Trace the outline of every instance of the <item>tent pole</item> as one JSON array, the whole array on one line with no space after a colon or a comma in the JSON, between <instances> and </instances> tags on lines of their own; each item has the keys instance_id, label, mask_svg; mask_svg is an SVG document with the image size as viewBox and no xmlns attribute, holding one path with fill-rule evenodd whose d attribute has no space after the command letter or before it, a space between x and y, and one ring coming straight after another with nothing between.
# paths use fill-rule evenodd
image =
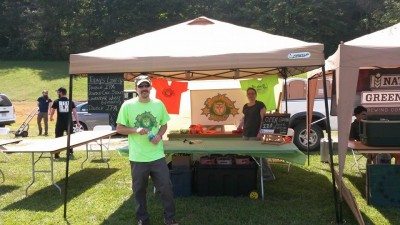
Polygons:
<instances>
[{"instance_id":1,"label":"tent pole","mask_svg":"<svg viewBox=\"0 0 400 225\"><path fill-rule=\"evenodd\" d=\"M336 221L337 224L341 224L342 222L341 216L342 212L341 211L341 206L340 209L340 213L339 210L338 198L337 196L336 185L334 172L333 154L332 143L331 130L330 121L330 117L328 105L327 88L326 79L325 66L322 67L323 79L324 99L325 106L326 124L326 129L328 137L329 150L330 158L330 163L329 161L332 179L332 185L334 198Z\"/></svg>"},{"instance_id":2,"label":"tent pole","mask_svg":"<svg viewBox=\"0 0 400 225\"><path fill-rule=\"evenodd\" d=\"M72 115L72 100L73 80L73 74L70 74L69 85L69 106L68 121L67 140L66 169L65 168L66 173L65 177L64 194L64 212L63 216L65 220L67 216L67 196L68 184L69 164L71 149L70 141L71 137L70 136L73 129L72 126L73 126Z\"/></svg>"},{"instance_id":3,"label":"tent pole","mask_svg":"<svg viewBox=\"0 0 400 225\"><path fill-rule=\"evenodd\" d=\"M284 78L284 85L285 101L285 113L288 113L288 99L287 84L287 68L284 68L283 72Z\"/></svg>"},{"instance_id":4,"label":"tent pole","mask_svg":"<svg viewBox=\"0 0 400 225\"><path fill-rule=\"evenodd\" d=\"M307 118L309 119L306 119L307 125L306 123L307 143L307 162L309 167L310 165L310 155L309 150L310 136L310 132L311 126L310 128L312 122L312 118L308 118L310 108L309 105L309 96L310 92L309 91L309 79L307 79Z\"/></svg>"}]
</instances>

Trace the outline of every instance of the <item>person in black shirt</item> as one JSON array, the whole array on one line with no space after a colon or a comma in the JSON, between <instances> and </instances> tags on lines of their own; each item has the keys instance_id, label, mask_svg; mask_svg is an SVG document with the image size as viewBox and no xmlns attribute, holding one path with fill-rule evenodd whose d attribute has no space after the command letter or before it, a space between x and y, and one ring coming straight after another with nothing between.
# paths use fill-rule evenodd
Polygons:
<instances>
[{"instance_id":1,"label":"person in black shirt","mask_svg":"<svg viewBox=\"0 0 400 225\"><path fill-rule=\"evenodd\" d=\"M56 109L57 111L57 117L55 129L55 138L60 137L64 135L64 132L68 132L68 125L69 107L69 100L66 96L67 92L66 88L60 87L57 91L59 98L55 100L51 108L50 113L50 121L54 121L53 117ZM80 125L79 124L79 120L74 102L70 102L72 103L72 113L75 119L76 124ZM59 158L59 153L56 153L55 156L56 159Z\"/></svg>"},{"instance_id":2,"label":"person in black shirt","mask_svg":"<svg viewBox=\"0 0 400 225\"><path fill-rule=\"evenodd\" d=\"M353 140L360 141L360 135L362 127L361 126L361 120L365 120L367 117L367 110L365 107L361 106L357 106L354 110L354 116L357 118L352 122L350 131L349 140Z\"/></svg>"},{"instance_id":3,"label":"person in black shirt","mask_svg":"<svg viewBox=\"0 0 400 225\"><path fill-rule=\"evenodd\" d=\"M249 87L246 92L247 96L249 102L244 105L242 111L244 115L237 129L238 130L243 130L243 140L260 140L262 136L260 129L262 121L266 112L265 104L263 102L256 100L257 94L256 89ZM266 158L263 158L263 180L268 181L275 180L275 176Z\"/></svg>"},{"instance_id":4,"label":"person in black shirt","mask_svg":"<svg viewBox=\"0 0 400 225\"><path fill-rule=\"evenodd\" d=\"M49 105L51 104L52 100L49 98L47 89L42 91L42 96L37 99L38 103L38 109L37 122L39 131L39 135L42 135L42 131L43 131L41 124L42 118L44 122L44 135L47 136L48 134L48 117Z\"/></svg>"},{"instance_id":5,"label":"person in black shirt","mask_svg":"<svg viewBox=\"0 0 400 225\"><path fill-rule=\"evenodd\" d=\"M248 140L253 140L260 139L261 135L259 132L261 125L262 120L266 112L265 103L256 100L257 94L256 90L253 88L248 88L246 92L249 102L243 106L243 112L244 116L238 128L239 130L243 128L243 139Z\"/></svg>"}]
</instances>

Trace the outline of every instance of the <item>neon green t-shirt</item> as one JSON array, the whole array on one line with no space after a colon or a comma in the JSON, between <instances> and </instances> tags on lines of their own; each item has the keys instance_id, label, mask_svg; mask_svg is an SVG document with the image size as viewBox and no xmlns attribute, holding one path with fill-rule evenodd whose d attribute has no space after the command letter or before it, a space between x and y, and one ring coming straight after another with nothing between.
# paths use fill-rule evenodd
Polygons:
<instances>
[{"instance_id":1,"label":"neon green t-shirt","mask_svg":"<svg viewBox=\"0 0 400 225\"><path fill-rule=\"evenodd\" d=\"M243 80L240 81L241 89L246 91L246 90L250 87L254 88L257 92L257 100L261 101L265 104L266 110L267 111L275 110L276 108L276 104L274 90L275 85L279 83L277 75L272 75L270 76L266 76L264 77L260 80L257 79Z\"/></svg>"},{"instance_id":2,"label":"neon green t-shirt","mask_svg":"<svg viewBox=\"0 0 400 225\"><path fill-rule=\"evenodd\" d=\"M160 126L165 125L170 119L170 118L163 103L157 99L152 99L147 103L142 103L137 100L139 99L133 99L125 102L121 107L117 119L117 123L127 127L138 128L140 127L149 129L151 133L155 135L159 130ZM129 160L137 162L150 162L165 157L163 146L163 142L161 141L156 145L150 142L148 135L132 134L128 135L129 151Z\"/></svg>"}]
</instances>

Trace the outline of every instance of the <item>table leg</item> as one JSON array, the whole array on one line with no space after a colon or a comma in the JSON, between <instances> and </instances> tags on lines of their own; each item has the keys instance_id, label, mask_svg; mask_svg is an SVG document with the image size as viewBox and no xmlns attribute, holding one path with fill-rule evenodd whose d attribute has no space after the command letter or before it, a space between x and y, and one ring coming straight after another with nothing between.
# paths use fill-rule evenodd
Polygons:
<instances>
[{"instance_id":1,"label":"table leg","mask_svg":"<svg viewBox=\"0 0 400 225\"><path fill-rule=\"evenodd\" d=\"M87 143L86 146L86 157L82 163L81 164L81 169L83 169L83 165L88 159L89 151L89 147Z\"/></svg>"},{"instance_id":2,"label":"table leg","mask_svg":"<svg viewBox=\"0 0 400 225\"><path fill-rule=\"evenodd\" d=\"M103 152L103 146L102 139L100 139L100 147L101 157L102 161L106 163L109 170L110 166L108 162L108 160L104 159Z\"/></svg>"},{"instance_id":3,"label":"table leg","mask_svg":"<svg viewBox=\"0 0 400 225\"><path fill-rule=\"evenodd\" d=\"M359 158L358 159L356 158L354 150L352 148L352 153L354 161L354 163L352 167L354 167L354 164L356 166L358 173L362 174L361 173L360 168L358 161L361 157L362 159L362 156Z\"/></svg>"},{"instance_id":4,"label":"table leg","mask_svg":"<svg viewBox=\"0 0 400 225\"><path fill-rule=\"evenodd\" d=\"M0 168L0 173L2 177L2 183L6 182L5 181L5 176L2 170Z\"/></svg>"},{"instance_id":5,"label":"table leg","mask_svg":"<svg viewBox=\"0 0 400 225\"><path fill-rule=\"evenodd\" d=\"M35 163L34 153L31 153L31 157L32 171L32 180L31 182L27 187L25 191L27 197L28 195L28 190L30 186L32 186L35 181L35 165L36 161Z\"/></svg>"},{"instance_id":6,"label":"table leg","mask_svg":"<svg viewBox=\"0 0 400 225\"><path fill-rule=\"evenodd\" d=\"M53 156L50 152L50 157L43 157L44 152L43 154L42 152L36 161L34 153L31 153L32 173L32 180L31 182L27 187L25 191L27 197L28 195L28 189L35 183L35 179L36 173L50 173L52 185L54 185L59 191L61 195L61 190L60 186L55 183L54 178L54 167L53 162L54 164ZM50 170L36 170L36 163L42 159L44 158L49 158L50 160Z\"/></svg>"},{"instance_id":7,"label":"table leg","mask_svg":"<svg viewBox=\"0 0 400 225\"><path fill-rule=\"evenodd\" d=\"M54 167L53 165L54 161L53 154L50 153L51 170L51 180L53 185L59 190L61 196L62 192L61 187L55 183L54 178Z\"/></svg>"}]
</instances>

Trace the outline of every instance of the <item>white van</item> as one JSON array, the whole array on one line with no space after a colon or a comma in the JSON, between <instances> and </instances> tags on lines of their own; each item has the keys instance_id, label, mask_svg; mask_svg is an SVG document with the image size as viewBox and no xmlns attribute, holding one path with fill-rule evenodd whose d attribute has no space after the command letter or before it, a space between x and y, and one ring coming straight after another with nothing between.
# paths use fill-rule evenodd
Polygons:
<instances>
[{"instance_id":1,"label":"white van","mask_svg":"<svg viewBox=\"0 0 400 225\"><path fill-rule=\"evenodd\" d=\"M0 127L4 127L5 125L9 125L13 123L15 123L16 116L15 115L15 110L11 102L8 97L4 94L0 94Z\"/></svg>"}]
</instances>

